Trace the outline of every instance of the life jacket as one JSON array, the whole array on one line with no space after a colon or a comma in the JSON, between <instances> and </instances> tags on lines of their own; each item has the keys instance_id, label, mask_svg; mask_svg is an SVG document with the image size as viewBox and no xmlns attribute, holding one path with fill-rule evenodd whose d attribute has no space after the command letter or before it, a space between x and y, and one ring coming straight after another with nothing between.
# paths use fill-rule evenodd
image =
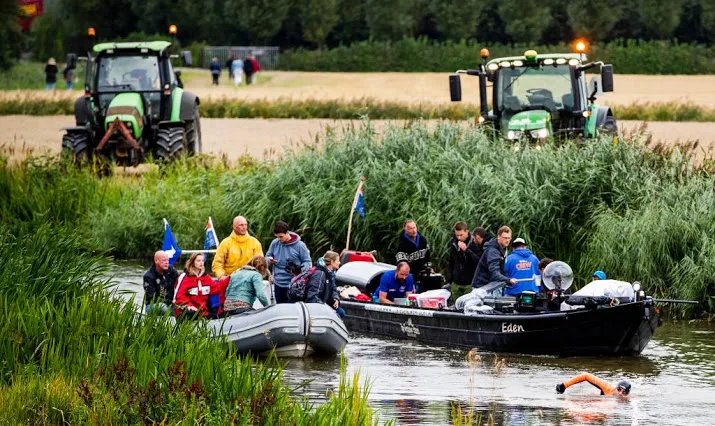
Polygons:
<instances>
[{"instance_id":1,"label":"life jacket","mask_svg":"<svg viewBox=\"0 0 715 426\"><path fill-rule=\"evenodd\" d=\"M209 298L212 293L212 288L218 288L209 275L198 276L182 273L179 277L176 284L174 294L175 315L178 316L184 311L198 311L200 316L208 316L209 312ZM213 290L214 294L218 290Z\"/></svg>"}]
</instances>

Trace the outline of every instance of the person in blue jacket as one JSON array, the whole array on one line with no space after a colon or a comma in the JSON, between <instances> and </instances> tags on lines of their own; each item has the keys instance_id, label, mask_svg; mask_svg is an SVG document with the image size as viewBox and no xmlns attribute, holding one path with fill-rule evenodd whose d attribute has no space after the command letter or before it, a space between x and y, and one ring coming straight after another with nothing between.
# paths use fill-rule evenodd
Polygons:
<instances>
[{"instance_id":1,"label":"person in blue jacket","mask_svg":"<svg viewBox=\"0 0 715 426\"><path fill-rule=\"evenodd\" d=\"M539 260L527 247L524 239L518 237L512 242L513 252L507 256L504 269L507 276L517 280L515 284L508 287L504 290L505 295L515 295L519 294L523 291L529 291L538 292L539 290L535 281L534 276L541 275L538 268Z\"/></svg>"},{"instance_id":2,"label":"person in blue jacket","mask_svg":"<svg viewBox=\"0 0 715 426\"><path fill-rule=\"evenodd\" d=\"M295 273L305 272L312 267L309 249L296 233L290 231L287 223L282 221L276 221L273 231L275 238L271 243L265 257L268 264L273 266L272 281L274 285L276 303L289 303L288 291L293 277Z\"/></svg>"},{"instance_id":3,"label":"person in blue jacket","mask_svg":"<svg viewBox=\"0 0 715 426\"><path fill-rule=\"evenodd\" d=\"M378 296L377 303L388 304L394 304L395 298L405 298L414 293L415 287L413 277L410 273L410 266L405 260L398 263L394 272L390 271L383 273L379 286L375 292Z\"/></svg>"}]
</instances>

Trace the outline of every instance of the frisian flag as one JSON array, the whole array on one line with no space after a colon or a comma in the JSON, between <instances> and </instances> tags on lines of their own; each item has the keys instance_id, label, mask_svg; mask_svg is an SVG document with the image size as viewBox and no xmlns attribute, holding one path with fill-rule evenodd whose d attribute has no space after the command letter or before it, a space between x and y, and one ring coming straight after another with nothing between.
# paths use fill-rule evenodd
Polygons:
<instances>
[{"instance_id":1,"label":"frisian flag","mask_svg":"<svg viewBox=\"0 0 715 426\"><path fill-rule=\"evenodd\" d=\"M366 212L364 203L363 184L362 180L359 185L356 193L354 205L354 209L361 217L364 221L365 214Z\"/></svg>"},{"instance_id":2,"label":"frisian flag","mask_svg":"<svg viewBox=\"0 0 715 426\"><path fill-rule=\"evenodd\" d=\"M204 245L204 250L208 251L212 248L218 248L218 238L213 225L211 216L209 218L206 225L206 231ZM204 257L206 258L208 253L205 253Z\"/></svg>"},{"instance_id":3,"label":"frisian flag","mask_svg":"<svg viewBox=\"0 0 715 426\"><path fill-rule=\"evenodd\" d=\"M178 260L182 252L178 245L169 225L168 221L164 217L164 236L162 248L163 251L166 252L169 257L169 264L172 265Z\"/></svg>"}]
</instances>

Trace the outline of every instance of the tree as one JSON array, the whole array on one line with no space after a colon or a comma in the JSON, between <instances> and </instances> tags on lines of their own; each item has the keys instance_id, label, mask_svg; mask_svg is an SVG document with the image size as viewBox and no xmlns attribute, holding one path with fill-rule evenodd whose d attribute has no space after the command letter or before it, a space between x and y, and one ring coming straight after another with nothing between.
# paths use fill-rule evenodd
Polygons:
<instances>
[{"instance_id":1,"label":"tree","mask_svg":"<svg viewBox=\"0 0 715 426\"><path fill-rule=\"evenodd\" d=\"M415 25L415 18L413 14L413 7L416 0L366 0L366 19L370 32L370 36L377 40L397 40L411 36Z\"/></svg>"},{"instance_id":2,"label":"tree","mask_svg":"<svg viewBox=\"0 0 715 426\"><path fill-rule=\"evenodd\" d=\"M567 6L567 11L570 22L576 36L583 37L587 37L589 40L594 41L606 39L609 33L621 17L621 0L604 0L599 2L595 2L591 0L573 0Z\"/></svg>"},{"instance_id":3,"label":"tree","mask_svg":"<svg viewBox=\"0 0 715 426\"><path fill-rule=\"evenodd\" d=\"M683 4L683 0L638 0L638 10L640 14L640 18L648 33L652 34L656 39L666 39L670 38L680 21Z\"/></svg>"},{"instance_id":4,"label":"tree","mask_svg":"<svg viewBox=\"0 0 715 426\"><path fill-rule=\"evenodd\" d=\"M701 0L702 14L702 21L704 32L705 37L709 36L709 40L701 40L707 42L711 42L715 41L715 5L712 0Z\"/></svg>"},{"instance_id":5,"label":"tree","mask_svg":"<svg viewBox=\"0 0 715 426\"><path fill-rule=\"evenodd\" d=\"M463 39L474 38L480 16L484 7L484 0L430 0L429 7L429 11L433 16L438 30L441 35L448 39L457 41Z\"/></svg>"},{"instance_id":6,"label":"tree","mask_svg":"<svg viewBox=\"0 0 715 426\"><path fill-rule=\"evenodd\" d=\"M286 18L291 5L291 0L229 0L225 2L224 13L227 24L227 29L236 29L245 33L248 39L251 44L263 44L268 42L271 38L277 34Z\"/></svg>"},{"instance_id":7,"label":"tree","mask_svg":"<svg viewBox=\"0 0 715 426\"><path fill-rule=\"evenodd\" d=\"M331 41L337 44L341 43L348 44L355 41L367 39L369 35L369 30L365 18L365 2L352 0L338 0L338 9L339 19L338 23L332 32L329 38Z\"/></svg>"},{"instance_id":8,"label":"tree","mask_svg":"<svg viewBox=\"0 0 715 426\"><path fill-rule=\"evenodd\" d=\"M508 36L515 42L535 43L540 41L543 33L551 21L551 13L548 7L543 6L543 1L537 0L504 0L499 2L498 11L502 19L506 24L505 30Z\"/></svg>"},{"instance_id":9,"label":"tree","mask_svg":"<svg viewBox=\"0 0 715 426\"><path fill-rule=\"evenodd\" d=\"M338 22L339 16L337 12L338 0L305 0L302 4L300 11L300 19L302 28L303 38L308 41L317 44L319 49L322 49L324 42L328 35Z\"/></svg>"},{"instance_id":10,"label":"tree","mask_svg":"<svg viewBox=\"0 0 715 426\"><path fill-rule=\"evenodd\" d=\"M22 41L22 37L18 20L20 13L16 0L0 0L0 69L8 69L19 56Z\"/></svg>"}]
</instances>

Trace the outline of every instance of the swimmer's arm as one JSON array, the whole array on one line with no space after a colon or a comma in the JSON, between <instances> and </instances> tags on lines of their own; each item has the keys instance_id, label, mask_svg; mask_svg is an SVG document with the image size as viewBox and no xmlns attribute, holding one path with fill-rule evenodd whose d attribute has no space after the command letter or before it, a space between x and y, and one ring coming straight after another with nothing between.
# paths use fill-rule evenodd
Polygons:
<instances>
[{"instance_id":1,"label":"swimmer's arm","mask_svg":"<svg viewBox=\"0 0 715 426\"><path fill-rule=\"evenodd\" d=\"M563 383L565 389L580 382L587 381L594 386L601 390L601 393L607 395L613 394L615 392L615 388L611 384L604 380L592 374L588 373L582 373Z\"/></svg>"}]
</instances>

